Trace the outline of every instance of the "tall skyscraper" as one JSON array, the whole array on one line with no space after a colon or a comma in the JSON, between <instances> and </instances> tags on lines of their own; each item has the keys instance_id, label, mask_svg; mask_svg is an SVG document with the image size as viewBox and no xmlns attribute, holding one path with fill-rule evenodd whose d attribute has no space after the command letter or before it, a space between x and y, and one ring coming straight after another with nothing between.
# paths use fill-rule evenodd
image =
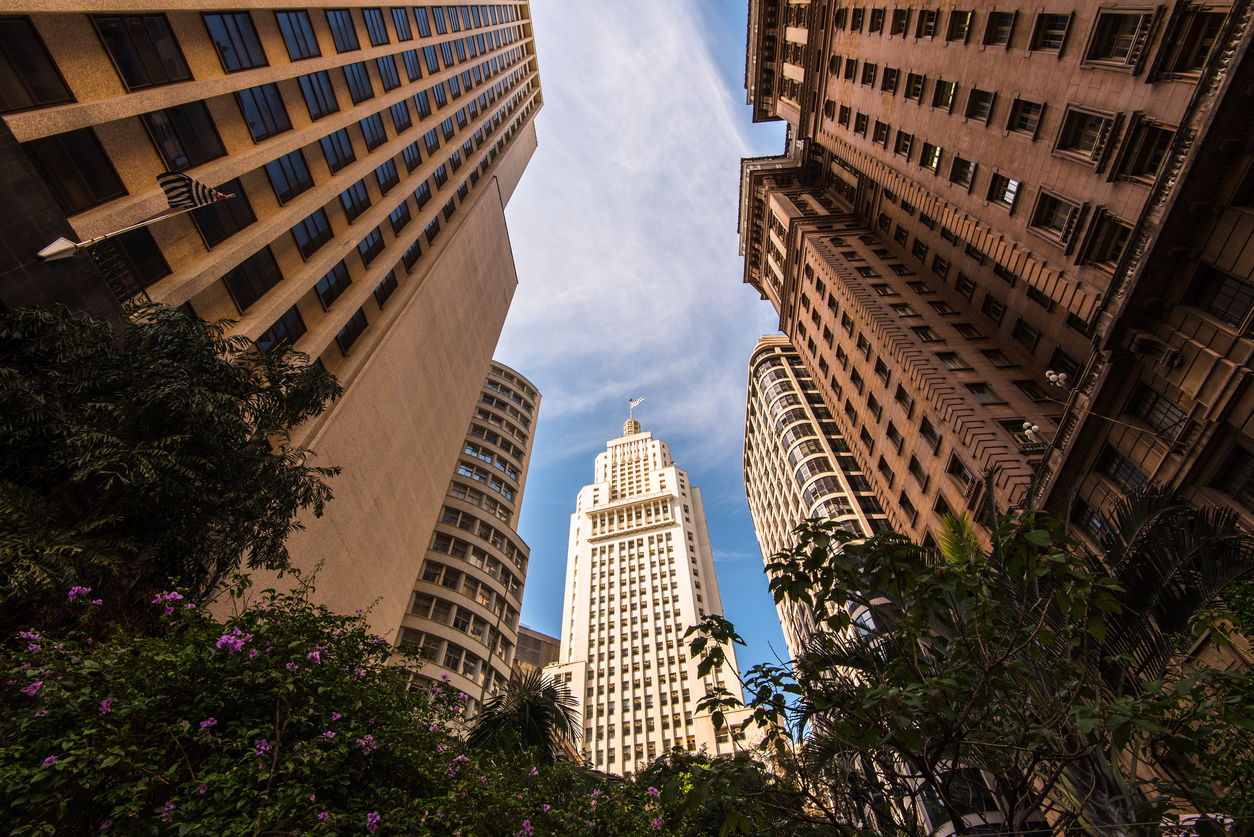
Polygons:
<instances>
[{"instance_id":1,"label":"tall skyscraper","mask_svg":"<svg viewBox=\"0 0 1254 837\"><path fill-rule=\"evenodd\" d=\"M317 451L320 464L342 465L326 515L289 539L293 557L307 569L323 562L316 597L347 612L379 600L370 617L377 630L391 634L400 624L485 374L517 282L503 212L536 144L534 118L542 103L528 4L381 7L360 3L236 11L184 2L171 8L113 9L72 0L24 13L14 3L0 20L0 111L15 143L0 137L0 151L24 158L0 169L18 212L43 212L51 194L64 216L50 220L44 245L66 231L80 241L150 219L168 206L156 178L164 170L181 172L234 197L117 237L96 248L96 266L121 301L147 296L211 320L235 320L231 333L253 339L263 349L290 342L341 378L346 394L321 416L298 429L294 440ZM4 302L12 306L89 298L88 294L42 292L27 252L0 254ZM24 226L12 245L38 249L37 232Z\"/></svg>"},{"instance_id":2,"label":"tall skyscraper","mask_svg":"<svg viewBox=\"0 0 1254 837\"><path fill-rule=\"evenodd\" d=\"M758 340L749 363L744 452L744 479L750 511L764 561L768 563L776 554L797 544L793 531L806 518L836 519L846 530L865 536L887 527L885 512L823 401L819 390L794 347L781 335L767 335ZM803 603L779 602L776 607L791 658L797 658L814 627L813 614Z\"/></svg>"},{"instance_id":3,"label":"tall skyscraper","mask_svg":"<svg viewBox=\"0 0 1254 837\"><path fill-rule=\"evenodd\" d=\"M631 418L595 461L595 482L581 489L571 521L559 661L545 669L569 687L579 703L584 722L583 754L586 765L618 775L634 771L674 747L726 755L742 744L745 735L735 726L716 734L708 716L695 716L695 706L709 688L719 685L735 692L739 689L734 652L729 648L727 664L703 680L697 676L697 660L688 657L682 635L707 614L723 614L700 489L690 484L687 472L674 464L668 446Z\"/></svg>"},{"instance_id":4,"label":"tall skyscraper","mask_svg":"<svg viewBox=\"0 0 1254 837\"><path fill-rule=\"evenodd\" d=\"M1108 525L1110 509L1126 489L1149 481L1178 486L1197 501L1233 508L1254 522L1254 440L1247 340L1254 314L1254 151L1243 139L1251 134L1250 16L1246 4L1161 8L1089 2L1057 8L980 3L932 8L851 7L824 0L808 3L752 0L745 85L757 120L785 119L791 127L784 155L742 161L740 229L746 281L769 300L895 529L926 542L943 513L984 505L982 474L994 469L1000 506L1032 499L1050 506L1075 489L1078 530L1092 540Z\"/></svg>"},{"instance_id":5,"label":"tall skyscraper","mask_svg":"<svg viewBox=\"0 0 1254 837\"><path fill-rule=\"evenodd\" d=\"M529 560L529 549L516 532L530 458L530 445L541 396L525 378L503 364L493 363L482 385L479 402L464 437L461 454L446 487L446 496L433 534L426 543L425 556L400 630L399 645L420 650L428 662L420 676L429 681L446 674L454 687L470 696L466 710L473 714L484 699L497 693L510 679L519 638L518 619Z\"/></svg>"}]
</instances>

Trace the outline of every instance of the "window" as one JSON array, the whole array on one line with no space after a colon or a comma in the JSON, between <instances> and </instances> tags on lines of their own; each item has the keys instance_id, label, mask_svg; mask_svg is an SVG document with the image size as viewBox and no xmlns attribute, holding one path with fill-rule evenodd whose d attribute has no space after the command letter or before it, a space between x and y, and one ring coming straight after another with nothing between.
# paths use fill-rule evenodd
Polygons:
<instances>
[{"instance_id":1,"label":"window","mask_svg":"<svg viewBox=\"0 0 1254 837\"><path fill-rule=\"evenodd\" d=\"M169 171L180 171L222 156L226 153L213 123L203 102L198 101L142 115L143 121Z\"/></svg>"},{"instance_id":2,"label":"window","mask_svg":"<svg viewBox=\"0 0 1254 837\"><path fill-rule=\"evenodd\" d=\"M374 92L365 62L357 62L342 67L347 81L352 101L356 104L374 97Z\"/></svg>"},{"instance_id":3,"label":"window","mask_svg":"<svg viewBox=\"0 0 1254 837\"><path fill-rule=\"evenodd\" d=\"M1121 13L1105 11L1100 13L1086 59L1091 62L1128 67L1134 66L1142 53L1152 18L1152 13Z\"/></svg>"},{"instance_id":4,"label":"window","mask_svg":"<svg viewBox=\"0 0 1254 837\"><path fill-rule=\"evenodd\" d=\"M886 92L895 93L897 87L899 76L899 70L892 68L885 68L881 81L881 90Z\"/></svg>"},{"instance_id":5,"label":"window","mask_svg":"<svg viewBox=\"0 0 1254 837\"><path fill-rule=\"evenodd\" d=\"M939 334L931 326L917 326L912 328L917 337L923 342L936 342L942 339Z\"/></svg>"},{"instance_id":6,"label":"window","mask_svg":"<svg viewBox=\"0 0 1254 837\"><path fill-rule=\"evenodd\" d=\"M1064 124L1055 150L1087 162L1098 162L1114 122L1110 116L1077 109L1069 109L1064 119Z\"/></svg>"},{"instance_id":7,"label":"window","mask_svg":"<svg viewBox=\"0 0 1254 837\"><path fill-rule=\"evenodd\" d=\"M902 405L905 410L908 417L912 415L914 404L914 398L907 393L902 386L898 385L895 392L895 401Z\"/></svg>"},{"instance_id":8,"label":"window","mask_svg":"<svg viewBox=\"0 0 1254 837\"><path fill-rule=\"evenodd\" d=\"M873 135L873 142L882 146L887 147L890 130L890 126L876 119Z\"/></svg>"},{"instance_id":9,"label":"window","mask_svg":"<svg viewBox=\"0 0 1254 837\"><path fill-rule=\"evenodd\" d=\"M127 89L132 91L191 79L191 75L165 15L94 16L92 19L101 39Z\"/></svg>"},{"instance_id":10,"label":"window","mask_svg":"<svg viewBox=\"0 0 1254 837\"><path fill-rule=\"evenodd\" d=\"M970 340L982 339L983 335L970 323L957 323L952 326L959 335Z\"/></svg>"},{"instance_id":11,"label":"window","mask_svg":"<svg viewBox=\"0 0 1254 837\"><path fill-rule=\"evenodd\" d=\"M951 266L950 262L937 253L933 257L932 272L944 279L946 278ZM944 303L932 303L933 307L937 307L938 304L948 306ZM950 309L941 313L957 313Z\"/></svg>"},{"instance_id":12,"label":"window","mask_svg":"<svg viewBox=\"0 0 1254 837\"><path fill-rule=\"evenodd\" d=\"M865 14L864 8L852 8L850 16L850 23L849 30L852 32L861 32L863 25Z\"/></svg>"},{"instance_id":13,"label":"window","mask_svg":"<svg viewBox=\"0 0 1254 837\"><path fill-rule=\"evenodd\" d=\"M971 300L976 289L976 284L971 278L960 272L955 283L955 288L958 293L967 299Z\"/></svg>"},{"instance_id":14,"label":"window","mask_svg":"<svg viewBox=\"0 0 1254 837\"><path fill-rule=\"evenodd\" d=\"M904 246L907 243L909 235L907 228L900 224L898 224L894 233L894 240L898 243Z\"/></svg>"},{"instance_id":15,"label":"window","mask_svg":"<svg viewBox=\"0 0 1254 837\"><path fill-rule=\"evenodd\" d=\"M876 64L868 62L864 62L863 66L861 82L864 85L874 86L877 74L878 68Z\"/></svg>"},{"instance_id":16,"label":"window","mask_svg":"<svg viewBox=\"0 0 1254 837\"><path fill-rule=\"evenodd\" d=\"M380 114L376 113L368 116L361 120L360 124L368 150L373 150L387 141L387 134Z\"/></svg>"},{"instance_id":17,"label":"window","mask_svg":"<svg viewBox=\"0 0 1254 837\"><path fill-rule=\"evenodd\" d=\"M235 196L226 200L219 200L192 210L189 214L203 237L207 247L211 248L256 220L256 219L238 178L219 185L217 191Z\"/></svg>"},{"instance_id":18,"label":"window","mask_svg":"<svg viewBox=\"0 0 1254 837\"><path fill-rule=\"evenodd\" d=\"M291 129L291 123L277 85L272 83L236 92L237 101L248 125L254 141L259 142L264 139Z\"/></svg>"},{"instance_id":19,"label":"window","mask_svg":"<svg viewBox=\"0 0 1254 837\"><path fill-rule=\"evenodd\" d=\"M873 8L870 13L868 29L868 33L878 33L882 32L885 18L885 9L881 8Z\"/></svg>"},{"instance_id":20,"label":"window","mask_svg":"<svg viewBox=\"0 0 1254 837\"><path fill-rule=\"evenodd\" d=\"M1151 185L1156 177L1165 158L1175 134L1175 130L1140 117L1129 132L1129 139L1121 156L1118 172L1120 179Z\"/></svg>"},{"instance_id":21,"label":"window","mask_svg":"<svg viewBox=\"0 0 1254 837\"><path fill-rule=\"evenodd\" d=\"M1040 335L1040 331L1022 318L1018 318L1012 332L1012 338L1024 346L1030 353L1034 350L1039 341Z\"/></svg>"},{"instance_id":22,"label":"window","mask_svg":"<svg viewBox=\"0 0 1254 837\"><path fill-rule=\"evenodd\" d=\"M961 485L965 488L970 486L974 479L972 472L961 462L956 455L952 455L946 468L946 473L953 478Z\"/></svg>"},{"instance_id":23,"label":"window","mask_svg":"<svg viewBox=\"0 0 1254 837\"><path fill-rule=\"evenodd\" d=\"M399 183L399 177L394 160L389 159L376 168L375 173L380 190L382 194L386 194L393 187Z\"/></svg>"},{"instance_id":24,"label":"window","mask_svg":"<svg viewBox=\"0 0 1254 837\"><path fill-rule=\"evenodd\" d=\"M334 236L324 210L320 208L292 228L292 234L302 255L306 260L324 244L330 241Z\"/></svg>"},{"instance_id":25,"label":"window","mask_svg":"<svg viewBox=\"0 0 1254 837\"><path fill-rule=\"evenodd\" d=\"M245 12L205 14L204 20L216 47L223 67L228 73L267 65L265 54L249 14Z\"/></svg>"},{"instance_id":26,"label":"window","mask_svg":"<svg viewBox=\"0 0 1254 837\"><path fill-rule=\"evenodd\" d=\"M429 184L424 181L415 190L414 195L418 208L422 209L431 198L431 192Z\"/></svg>"},{"instance_id":27,"label":"window","mask_svg":"<svg viewBox=\"0 0 1254 837\"><path fill-rule=\"evenodd\" d=\"M940 164L941 156L941 148L929 143L923 142L919 165L923 168L933 172L937 172Z\"/></svg>"},{"instance_id":28,"label":"window","mask_svg":"<svg viewBox=\"0 0 1254 837\"><path fill-rule=\"evenodd\" d=\"M921 102L926 78L922 75L913 73L907 73L904 95L906 99L912 99Z\"/></svg>"},{"instance_id":29,"label":"window","mask_svg":"<svg viewBox=\"0 0 1254 837\"><path fill-rule=\"evenodd\" d=\"M992 320L995 324L1000 325L1005 312L1005 305L991 294L986 293L981 306L981 312Z\"/></svg>"},{"instance_id":30,"label":"window","mask_svg":"<svg viewBox=\"0 0 1254 837\"><path fill-rule=\"evenodd\" d=\"M1203 262L1195 279L1191 300L1191 304L1226 323L1240 328L1254 307L1254 286L1238 278Z\"/></svg>"},{"instance_id":31,"label":"window","mask_svg":"<svg viewBox=\"0 0 1254 837\"><path fill-rule=\"evenodd\" d=\"M245 311L270 289L282 281L283 277L268 245L224 275L223 280L241 313Z\"/></svg>"},{"instance_id":32,"label":"window","mask_svg":"<svg viewBox=\"0 0 1254 837\"><path fill-rule=\"evenodd\" d=\"M258 347L264 352L269 352L285 345L292 345L308 331L297 308L292 305L265 333L258 337L257 342Z\"/></svg>"},{"instance_id":33,"label":"window","mask_svg":"<svg viewBox=\"0 0 1254 837\"><path fill-rule=\"evenodd\" d=\"M984 350L980 352L992 365L998 368L1003 368L1017 366L999 350L994 349L990 350Z\"/></svg>"},{"instance_id":34,"label":"window","mask_svg":"<svg viewBox=\"0 0 1254 837\"><path fill-rule=\"evenodd\" d=\"M401 230L408 224L411 218L408 202L404 201L389 215L389 219L394 235L398 235Z\"/></svg>"},{"instance_id":35,"label":"window","mask_svg":"<svg viewBox=\"0 0 1254 837\"><path fill-rule=\"evenodd\" d=\"M841 105L838 114L838 123L843 126L848 127L850 121L851 111L849 107Z\"/></svg>"},{"instance_id":36,"label":"window","mask_svg":"<svg viewBox=\"0 0 1254 837\"><path fill-rule=\"evenodd\" d=\"M85 128L21 144L35 164L48 187L64 212L70 215L127 194L92 130Z\"/></svg>"},{"instance_id":37,"label":"window","mask_svg":"<svg viewBox=\"0 0 1254 837\"><path fill-rule=\"evenodd\" d=\"M1042 192L1039 198L1029 226L1037 232L1064 242L1070 238L1079 207L1068 201L1046 192Z\"/></svg>"},{"instance_id":38,"label":"window","mask_svg":"<svg viewBox=\"0 0 1254 837\"><path fill-rule=\"evenodd\" d=\"M1248 506L1254 506L1254 456L1240 446L1234 448L1227 458L1229 462L1217 484L1220 489L1237 500Z\"/></svg>"},{"instance_id":39,"label":"window","mask_svg":"<svg viewBox=\"0 0 1254 837\"><path fill-rule=\"evenodd\" d=\"M951 352L937 353L938 358L947 369L954 370L967 370L971 368L958 354Z\"/></svg>"},{"instance_id":40,"label":"window","mask_svg":"<svg viewBox=\"0 0 1254 837\"><path fill-rule=\"evenodd\" d=\"M916 237L912 249L913 256L921 261L925 260L929 248L924 241Z\"/></svg>"},{"instance_id":41,"label":"window","mask_svg":"<svg viewBox=\"0 0 1254 837\"><path fill-rule=\"evenodd\" d=\"M388 44L390 40L384 20L381 9L377 8L364 8L363 14L372 46L379 46Z\"/></svg>"},{"instance_id":42,"label":"window","mask_svg":"<svg viewBox=\"0 0 1254 837\"><path fill-rule=\"evenodd\" d=\"M1104 473L1125 493L1146 487L1148 483L1148 479L1145 474L1138 470L1132 462L1112 447L1108 445L1099 468Z\"/></svg>"},{"instance_id":43,"label":"window","mask_svg":"<svg viewBox=\"0 0 1254 837\"><path fill-rule=\"evenodd\" d=\"M864 137L866 136L869 122L869 118L867 114L857 113L854 122L854 132Z\"/></svg>"},{"instance_id":44,"label":"window","mask_svg":"<svg viewBox=\"0 0 1254 837\"><path fill-rule=\"evenodd\" d=\"M454 198L450 198L443 207L442 210L445 220L449 220L455 211L456 203Z\"/></svg>"},{"instance_id":45,"label":"window","mask_svg":"<svg viewBox=\"0 0 1254 837\"><path fill-rule=\"evenodd\" d=\"M853 58L846 58L844 68L844 80L852 80L856 78L857 63L857 59Z\"/></svg>"},{"instance_id":46,"label":"window","mask_svg":"<svg viewBox=\"0 0 1254 837\"><path fill-rule=\"evenodd\" d=\"M342 353L346 356L352 346L364 331L368 324L367 318L363 310L359 308L345 326L337 335L336 339Z\"/></svg>"},{"instance_id":47,"label":"window","mask_svg":"<svg viewBox=\"0 0 1254 837\"><path fill-rule=\"evenodd\" d=\"M939 80L934 89L932 105L934 107L950 111L952 108L956 92L956 83L942 80Z\"/></svg>"},{"instance_id":48,"label":"window","mask_svg":"<svg viewBox=\"0 0 1254 837\"><path fill-rule=\"evenodd\" d=\"M999 403L1001 400L986 383L974 383L965 385L978 403L986 404Z\"/></svg>"},{"instance_id":49,"label":"window","mask_svg":"<svg viewBox=\"0 0 1254 837\"><path fill-rule=\"evenodd\" d=\"M327 72L321 71L302 76L298 80L312 120L316 120L338 111L339 107Z\"/></svg>"},{"instance_id":50,"label":"window","mask_svg":"<svg viewBox=\"0 0 1254 837\"><path fill-rule=\"evenodd\" d=\"M328 310L333 303L351 286L351 279L344 262L340 261L320 280L316 284L315 289L324 308Z\"/></svg>"},{"instance_id":51,"label":"window","mask_svg":"<svg viewBox=\"0 0 1254 837\"><path fill-rule=\"evenodd\" d=\"M1160 67L1157 73L1159 77L1173 77L1197 75L1202 69L1213 48L1226 14L1216 11L1204 11L1199 8L1185 7L1178 13L1179 19L1174 36L1160 51Z\"/></svg>"},{"instance_id":52,"label":"window","mask_svg":"<svg viewBox=\"0 0 1254 837\"><path fill-rule=\"evenodd\" d=\"M1030 399L1037 402L1050 400L1048 395L1036 381L1028 379L1014 381L1015 386L1017 387Z\"/></svg>"},{"instance_id":53,"label":"window","mask_svg":"<svg viewBox=\"0 0 1254 837\"><path fill-rule=\"evenodd\" d=\"M350 12L347 8L340 10L327 10L326 14L333 36L337 52L341 53L358 50L360 46Z\"/></svg>"},{"instance_id":54,"label":"window","mask_svg":"<svg viewBox=\"0 0 1254 837\"><path fill-rule=\"evenodd\" d=\"M900 317L912 317L919 316L908 303L898 303L890 305L890 308Z\"/></svg>"},{"instance_id":55,"label":"window","mask_svg":"<svg viewBox=\"0 0 1254 837\"><path fill-rule=\"evenodd\" d=\"M969 11L959 11L955 10L950 12L946 39L949 41L961 41L966 42L973 18L973 12Z\"/></svg>"},{"instance_id":56,"label":"window","mask_svg":"<svg viewBox=\"0 0 1254 837\"><path fill-rule=\"evenodd\" d=\"M374 290L374 296L379 307L382 308L391 295L397 290L398 286L395 271L390 271L381 283Z\"/></svg>"},{"instance_id":57,"label":"window","mask_svg":"<svg viewBox=\"0 0 1254 837\"><path fill-rule=\"evenodd\" d=\"M376 64L380 75L383 88L385 92L399 87L401 83L396 65L394 56L382 56L376 59Z\"/></svg>"},{"instance_id":58,"label":"window","mask_svg":"<svg viewBox=\"0 0 1254 837\"><path fill-rule=\"evenodd\" d=\"M435 239L441 231L440 221L438 217L436 217L429 223L424 232L429 244L433 243Z\"/></svg>"},{"instance_id":59,"label":"window","mask_svg":"<svg viewBox=\"0 0 1254 837\"><path fill-rule=\"evenodd\" d=\"M995 96L993 92L985 91L973 88L969 94L965 113L966 118L984 122L989 120Z\"/></svg>"},{"instance_id":60,"label":"window","mask_svg":"<svg viewBox=\"0 0 1254 837\"><path fill-rule=\"evenodd\" d=\"M437 188L441 188L448 181L449 177L446 165L442 164L435 171L433 176L436 183Z\"/></svg>"},{"instance_id":61,"label":"window","mask_svg":"<svg viewBox=\"0 0 1254 837\"><path fill-rule=\"evenodd\" d=\"M341 129L334 133L322 138L320 142L331 172L337 172L356 160L356 156L346 129Z\"/></svg>"},{"instance_id":62,"label":"window","mask_svg":"<svg viewBox=\"0 0 1254 837\"><path fill-rule=\"evenodd\" d=\"M895 35L904 35L907 30L910 12L910 9L894 9L892 16L890 28L890 36Z\"/></svg>"},{"instance_id":63,"label":"window","mask_svg":"<svg viewBox=\"0 0 1254 837\"><path fill-rule=\"evenodd\" d=\"M281 31L284 37L290 59L294 61L316 57L321 55L307 11L280 11L275 13Z\"/></svg>"},{"instance_id":64,"label":"window","mask_svg":"<svg viewBox=\"0 0 1254 837\"><path fill-rule=\"evenodd\" d=\"M360 180L353 184L340 195L341 201L348 220L350 223L372 205L364 185L364 181Z\"/></svg>"},{"instance_id":65,"label":"window","mask_svg":"<svg viewBox=\"0 0 1254 837\"><path fill-rule=\"evenodd\" d=\"M973 183L976 167L975 163L955 155L951 165L950 182L969 189Z\"/></svg>"},{"instance_id":66,"label":"window","mask_svg":"<svg viewBox=\"0 0 1254 837\"><path fill-rule=\"evenodd\" d=\"M1016 17L1016 12L989 12L983 44L993 46L1009 46L1010 41Z\"/></svg>"},{"instance_id":67,"label":"window","mask_svg":"<svg viewBox=\"0 0 1254 837\"><path fill-rule=\"evenodd\" d=\"M421 249L419 244L416 240L402 256L402 261L407 271L411 270L413 266L421 255Z\"/></svg>"},{"instance_id":68,"label":"window","mask_svg":"<svg viewBox=\"0 0 1254 837\"><path fill-rule=\"evenodd\" d=\"M266 164L265 168L280 204L285 203L314 185L301 151L297 150Z\"/></svg>"},{"instance_id":69,"label":"window","mask_svg":"<svg viewBox=\"0 0 1254 837\"><path fill-rule=\"evenodd\" d=\"M380 227L376 227L358 243L358 249L364 266L368 267L373 260L383 251L384 245Z\"/></svg>"},{"instance_id":70,"label":"window","mask_svg":"<svg viewBox=\"0 0 1254 837\"><path fill-rule=\"evenodd\" d=\"M1060 52L1064 43L1070 20L1070 14L1038 14L1032 41L1032 49L1041 51Z\"/></svg>"},{"instance_id":71,"label":"window","mask_svg":"<svg viewBox=\"0 0 1254 837\"><path fill-rule=\"evenodd\" d=\"M916 26L916 38L929 38L934 37L938 15L936 10L921 9L920 11Z\"/></svg>"},{"instance_id":72,"label":"window","mask_svg":"<svg viewBox=\"0 0 1254 837\"><path fill-rule=\"evenodd\" d=\"M56 67L30 21L26 18L9 17L0 19L0 113L69 102L73 100Z\"/></svg>"},{"instance_id":73,"label":"window","mask_svg":"<svg viewBox=\"0 0 1254 837\"><path fill-rule=\"evenodd\" d=\"M398 41L408 41L413 39L412 29L411 28L407 11L404 7L392 7L391 12L394 25L397 32Z\"/></svg>"},{"instance_id":74,"label":"window","mask_svg":"<svg viewBox=\"0 0 1254 837\"><path fill-rule=\"evenodd\" d=\"M1085 262L1113 272L1124 252L1132 232L1132 228L1117 218L1103 212L1095 220Z\"/></svg>"},{"instance_id":75,"label":"window","mask_svg":"<svg viewBox=\"0 0 1254 837\"><path fill-rule=\"evenodd\" d=\"M1043 105L1025 100L1016 99L1013 105L1010 118L1007 127L1009 131L1035 136L1040 123L1040 119L1043 109Z\"/></svg>"}]
</instances>

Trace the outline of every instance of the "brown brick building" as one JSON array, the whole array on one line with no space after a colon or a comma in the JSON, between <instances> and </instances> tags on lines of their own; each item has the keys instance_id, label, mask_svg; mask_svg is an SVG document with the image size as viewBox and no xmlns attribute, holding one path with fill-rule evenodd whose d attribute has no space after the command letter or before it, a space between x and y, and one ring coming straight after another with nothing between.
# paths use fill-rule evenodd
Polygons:
<instances>
[{"instance_id":1,"label":"brown brick building","mask_svg":"<svg viewBox=\"0 0 1254 837\"><path fill-rule=\"evenodd\" d=\"M1254 396L1248 392L1251 317L1254 313L1254 125L1254 72L1248 59L1250 4L1146 6L1129 3L1017 7L981 3L883 7L753 0L750 11L746 84L756 120L786 119L790 126L787 153L742 163L740 230L746 281L772 302L861 468L898 530L926 540L944 511L976 506L982 473L996 466L1000 505L1024 501L1035 469L1042 471L1036 499L1053 504L1076 486L1075 521L1092 537L1123 487L1145 481L1171 483L1202 502L1230 505L1254 521ZM1066 374L1066 389L1050 384L1050 372Z\"/></svg>"}]
</instances>

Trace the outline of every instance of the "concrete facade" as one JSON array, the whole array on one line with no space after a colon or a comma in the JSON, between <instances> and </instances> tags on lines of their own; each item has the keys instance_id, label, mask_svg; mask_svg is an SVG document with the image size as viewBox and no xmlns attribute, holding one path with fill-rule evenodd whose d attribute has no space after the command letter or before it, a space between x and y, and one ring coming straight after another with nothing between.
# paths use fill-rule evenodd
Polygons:
<instances>
[{"instance_id":1,"label":"concrete facade","mask_svg":"<svg viewBox=\"0 0 1254 837\"><path fill-rule=\"evenodd\" d=\"M694 710L708 689L719 685L735 693L739 689L734 650L728 649L727 664L703 679L697 676L698 659L688 658L683 632L709 614L723 613L701 493L672 459L667 443L656 439L633 419L596 459L594 483L580 490L571 522L559 660L544 670L567 686L579 701L584 724L583 763L589 767L620 775L637 770L676 746L692 752L704 747L711 755L730 753L743 746L742 716L728 716L733 725L716 734L709 717Z\"/></svg>"},{"instance_id":2,"label":"concrete facade","mask_svg":"<svg viewBox=\"0 0 1254 837\"><path fill-rule=\"evenodd\" d=\"M0 3L5 23L34 45L19 73L23 87L4 90L2 120L68 220L67 235L82 240L149 219L167 207L155 176L174 169L237 197L154 225L117 243L117 262L134 280L131 290L211 320L233 319L231 332L269 347L287 341L340 377L346 395L323 414L296 431L293 441L316 451L318 464L343 466L328 513L291 538L292 557L305 570L322 563L315 598L340 611L368 608L375 630L395 637L417 578L517 280L502 211L536 145L534 118L542 103L528 5L379 7L356 2L321 7L279 2L247 11L211 2L34 2ZM46 244L64 231L50 224Z\"/></svg>"},{"instance_id":3,"label":"concrete facade","mask_svg":"<svg viewBox=\"0 0 1254 837\"><path fill-rule=\"evenodd\" d=\"M1246 258L1253 178L1250 136L1249 3L1157 7L1087 2L1056 9L980 3L926 8L756 1L750 7L746 85L756 119L785 119L790 125L789 148L779 157L742 162L741 239L748 281L772 304L898 530L927 542L944 512L982 506L980 475L995 466L1000 507L1032 499L1057 506L1078 479L1077 522L1087 538L1098 534L1125 486L1159 480L1250 515L1244 477L1220 463L1248 459L1254 439L1244 427L1252 263ZM1066 375L1066 388L1050 384L1050 371Z\"/></svg>"}]
</instances>

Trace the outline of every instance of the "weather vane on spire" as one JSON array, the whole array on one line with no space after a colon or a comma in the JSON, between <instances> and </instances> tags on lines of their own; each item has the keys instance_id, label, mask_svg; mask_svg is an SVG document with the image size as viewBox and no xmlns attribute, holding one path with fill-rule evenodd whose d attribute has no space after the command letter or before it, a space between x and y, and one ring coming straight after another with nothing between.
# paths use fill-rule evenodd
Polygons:
<instances>
[{"instance_id":1,"label":"weather vane on spire","mask_svg":"<svg viewBox=\"0 0 1254 837\"><path fill-rule=\"evenodd\" d=\"M634 419L634 408L644 401L644 397L640 397L629 401L629 419Z\"/></svg>"}]
</instances>

